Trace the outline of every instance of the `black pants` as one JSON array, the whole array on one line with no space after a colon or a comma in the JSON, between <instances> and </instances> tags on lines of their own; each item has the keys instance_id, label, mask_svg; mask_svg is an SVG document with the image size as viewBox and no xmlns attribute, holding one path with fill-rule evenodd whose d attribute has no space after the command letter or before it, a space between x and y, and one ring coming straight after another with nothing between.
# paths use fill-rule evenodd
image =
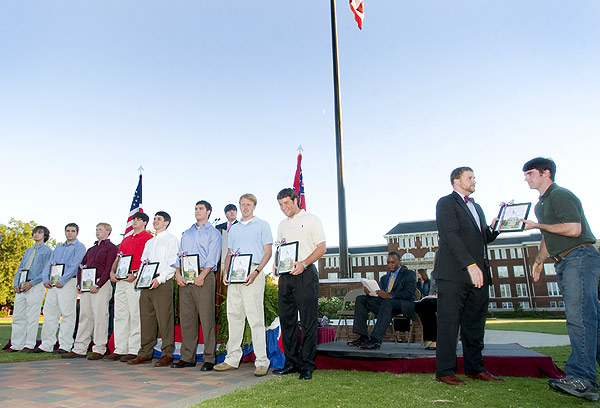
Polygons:
<instances>
[{"instance_id":1,"label":"black pants","mask_svg":"<svg viewBox=\"0 0 600 408\"><path fill-rule=\"evenodd\" d=\"M476 289L473 285L454 281L438 280L438 333L436 359L436 375L443 376L454 374L456 370L456 353L458 332L460 327L461 339L463 348L464 368L465 374L472 375L485 371L482 353L484 346L484 334L488 305L488 285L484 284L482 288Z\"/></svg>"},{"instance_id":2,"label":"black pants","mask_svg":"<svg viewBox=\"0 0 600 408\"><path fill-rule=\"evenodd\" d=\"M423 328L423 340L428 341L437 342L437 298L427 298L415 303L415 311L418 315L421 321Z\"/></svg>"},{"instance_id":3,"label":"black pants","mask_svg":"<svg viewBox=\"0 0 600 408\"><path fill-rule=\"evenodd\" d=\"M313 371L315 367L314 361L316 356L318 319L318 305L319 283L316 267L311 264L302 274L294 276L287 274L280 276L279 282L278 303L283 347L287 365L293 365L305 370ZM300 320L302 328L302 345L300 329L298 322L298 312L300 316Z\"/></svg>"},{"instance_id":4,"label":"black pants","mask_svg":"<svg viewBox=\"0 0 600 408\"><path fill-rule=\"evenodd\" d=\"M377 316L377 320L374 328L370 336L381 343L386 331L390 324L394 315L402 311L402 299L385 299L368 295L361 295L356 298L355 307L355 311L353 327L353 332L364 336L368 336L367 329L368 312L374 312Z\"/></svg>"}]
</instances>

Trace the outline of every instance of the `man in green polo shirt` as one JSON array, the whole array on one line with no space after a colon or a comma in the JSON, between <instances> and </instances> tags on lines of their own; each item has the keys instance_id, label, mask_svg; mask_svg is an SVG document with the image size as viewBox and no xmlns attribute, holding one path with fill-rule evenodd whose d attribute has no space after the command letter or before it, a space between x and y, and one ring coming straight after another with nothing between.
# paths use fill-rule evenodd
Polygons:
<instances>
[{"instance_id":1,"label":"man in green polo shirt","mask_svg":"<svg viewBox=\"0 0 600 408\"><path fill-rule=\"evenodd\" d=\"M566 377L559 379L551 379L547 382L551 388L561 392L594 401L599 401L597 380L596 365L598 345L598 330L600 326L600 306L598 302L598 287L600 271L600 252L592 245L596 241L587 221L580 200L570 191L554 183L556 165L551 159L538 157L527 162L523 167L525 178L531 189L536 189L540 194L539 200L535 207L535 213L539 223L524 220L526 230L536 228L540 230L543 236L537 257L532 268L534 281L538 281L543 268L544 260L549 257L554 258L558 286L564 299L568 333L570 338L572 352L565 366Z\"/></svg>"}]
</instances>

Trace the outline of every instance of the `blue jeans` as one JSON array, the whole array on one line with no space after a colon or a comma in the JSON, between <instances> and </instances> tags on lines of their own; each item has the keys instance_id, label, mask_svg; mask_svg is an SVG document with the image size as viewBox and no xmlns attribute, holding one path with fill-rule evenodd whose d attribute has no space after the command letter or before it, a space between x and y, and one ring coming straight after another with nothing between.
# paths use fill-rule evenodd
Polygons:
<instances>
[{"instance_id":1,"label":"blue jeans","mask_svg":"<svg viewBox=\"0 0 600 408\"><path fill-rule=\"evenodd\" d=\"M596 384L596 360L600 361L599 335L600 323L600 306L598 302L598 287L600 271L600 254L597 249L592 246L586 246L572 251L562 260L555 264L558 285L564 299L568 333L571 342L572 352L565 366L565 371L567 375Z\"/></svg>"}]
</instances>

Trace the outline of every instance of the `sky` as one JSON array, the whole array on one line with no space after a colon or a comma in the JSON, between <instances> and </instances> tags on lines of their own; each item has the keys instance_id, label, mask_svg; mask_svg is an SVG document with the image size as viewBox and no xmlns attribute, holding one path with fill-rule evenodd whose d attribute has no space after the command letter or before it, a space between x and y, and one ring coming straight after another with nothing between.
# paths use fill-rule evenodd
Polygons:
<instances>
[{"instance_id":1,"label":"sky","mask_svg":"<svg viewBox=\"0 0 600 408\"><path fill-rule=\"evenodd\" d=\"M262 1L221 0L217 2L132 0L44 1L1 2L0 8L0 224L12 218L46 225L60 242L66 222L80 224L80 239L88 248L95 240L95 224L106 221L114 227L112 242L120 243L139 173L138 166L143 165L143 208L148 214L164 209L174 218L169 230L178 236L194 222L194 204L203 198L213 204L212 218L224 218L223 207L249 191L259 198L255 215L269 222L274 234L283 217L275 197L278 191L293 184L298 146L302 145L307 210L321 218L329 246L339 243L330 14L329 1ZM552 157L558 165L556 183L572 190L581 200L592 230L600 237L599 191L595 171L599 153L600 105L600 3L596 1L530 0L412 0L366 0L363 30L358 30L347 1L337 1L337 9L348 242L350 246L386 244L383 236L399 222L434 219L436 200L452 191L448 175L456 166L472 166L478 183L474 197L490 219L496 215L501 201L536 202L539 194L523 181L522 165L534 156Z\"/></svg>"}]
</instances>

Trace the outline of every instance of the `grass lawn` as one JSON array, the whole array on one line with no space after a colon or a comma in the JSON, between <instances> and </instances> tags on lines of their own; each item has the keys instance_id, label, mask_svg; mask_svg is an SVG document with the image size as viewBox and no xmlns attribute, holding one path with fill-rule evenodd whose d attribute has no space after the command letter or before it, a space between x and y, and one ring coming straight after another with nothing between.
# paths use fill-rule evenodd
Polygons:
<instances>
[{"instance_id":1,"label":"grass lawn","mask_svg":"<svg viewBox=\"0 0 600 408\"><path fill-rule=\"evenodd\" d=\"M537 332L541 333L558 334L562 334L567 335L566 323L564 319L545 319L541 320L531 319L498 319L494 320L488 320L486 323L486 330L498 330L521 331Z\"/></svg>"},{"instance_id":2,"label":"grass lawn","mask_svg":"<svg viewBox=\"0 0 600 408\"><path fill-rule=\"evenodd\" d=\"M60 356L49 353L22 353L0 352L0 363L9 363L25 361L45 360L50 359L56 358L60 358ZM11 329L11 324L2 323L0 326L0 349L4 347L10 339ZM38 329L38 338L41 328L41 324Z\"/></svg>"}]
</instances>

